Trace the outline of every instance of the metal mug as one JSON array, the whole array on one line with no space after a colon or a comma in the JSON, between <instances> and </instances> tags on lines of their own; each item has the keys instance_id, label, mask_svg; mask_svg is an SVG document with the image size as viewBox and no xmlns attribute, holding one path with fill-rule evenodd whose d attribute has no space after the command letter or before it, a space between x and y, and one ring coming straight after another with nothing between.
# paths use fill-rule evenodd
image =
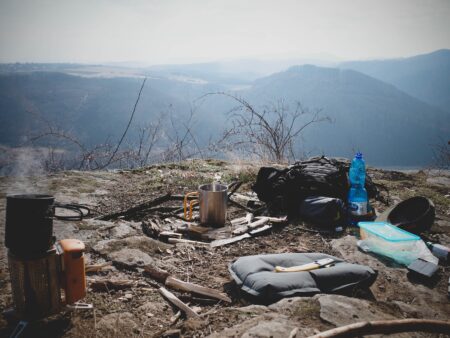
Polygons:
<instances>
[{"instance_id":1,"label":"metal mug","mask_svg":"<svg viewBox=\"0 0 450 338\"><path fill-rule=\"evenodd\" d=\"M198 204L200 212L200 224L209 225L219 227L224 225L226 220L227 200L228 186L217 183L213 183L211 184L206 184L198 186L198 191L187 193L184 199L184 218L190 221L192 218L192 211L194 206ZM196 197L195 199L187 200L192 196ZM187 212L189 207L189 213Z\"/></svg>"}]
</instances>

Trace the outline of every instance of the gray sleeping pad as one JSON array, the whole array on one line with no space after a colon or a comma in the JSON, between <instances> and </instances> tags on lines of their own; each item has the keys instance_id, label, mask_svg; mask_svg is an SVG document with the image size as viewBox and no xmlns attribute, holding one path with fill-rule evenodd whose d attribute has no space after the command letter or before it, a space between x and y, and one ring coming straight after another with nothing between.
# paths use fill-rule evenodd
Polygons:
<instances>
[{"instance_id":1,"label":"gray sleeping pad","mask_svg":"<svg viewBox=\"0 0 450 338\"><path fill-rule=\"evenodd\" d=\"M284 254L276 254L247 256L239 258L229 266L229 270L236 283L243 291L264 301L274 301L281 298L296 296L306 296L318 293L331 293L357 287L363 288L368 287L375 281L377 273L369 267L363 265L351 264L332 256L320 253L286 253ZM275 266L290 267L310 263L324 258L332 258L336 260L335 265L330 267L301 272L275 272Z\"/></svg>"}]
</instances>

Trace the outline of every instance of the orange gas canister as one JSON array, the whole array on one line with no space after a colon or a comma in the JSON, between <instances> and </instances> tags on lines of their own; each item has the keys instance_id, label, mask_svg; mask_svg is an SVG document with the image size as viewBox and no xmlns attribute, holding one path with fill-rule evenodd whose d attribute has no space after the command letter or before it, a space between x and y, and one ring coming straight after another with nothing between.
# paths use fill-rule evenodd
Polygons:
<instances>
[{"instance_id":1,"label":"orange gas canister","mask_svg":"<svg viewBox=\"0 0 450 338\"><path fill-rule=\"evenodd\" d=\"M62 276L61 280L62 286L65 292L65 298L66 304L72 304L86 296L86 280L85 271L84 254L85 246L82 241L74 239L63 239L58 242L62 256Z\"/></svg>"}]
</instances>

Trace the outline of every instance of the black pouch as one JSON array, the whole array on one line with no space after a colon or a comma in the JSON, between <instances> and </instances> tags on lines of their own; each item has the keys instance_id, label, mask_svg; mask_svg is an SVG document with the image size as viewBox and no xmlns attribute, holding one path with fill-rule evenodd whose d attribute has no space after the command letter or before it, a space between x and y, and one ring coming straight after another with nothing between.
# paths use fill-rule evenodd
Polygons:
<instances>
[{"instance_id":1,"label":"black pouch","mask_svg":"<svg viewBox=\"0 0 450 338\"><path fill-rule=\"evenodd\" d=\"M300 205L300 216L305 220L321 227L328 228L334 228L344 222L346 218L346 213L344 203L341 199L321 196L312 196L305 199Z\"/></svg>"}]
</instances>

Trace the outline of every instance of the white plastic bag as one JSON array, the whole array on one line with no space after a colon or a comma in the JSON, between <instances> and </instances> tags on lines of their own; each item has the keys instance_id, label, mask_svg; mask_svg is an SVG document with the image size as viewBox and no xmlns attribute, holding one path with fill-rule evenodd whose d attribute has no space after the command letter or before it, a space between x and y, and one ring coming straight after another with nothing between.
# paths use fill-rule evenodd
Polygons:
<instances>
[{"instance_id":1,"label":"white plastic bag","mask_svg":"<svg viewBox=\"0 0 450 338\"><path fill-rule=\"evenodd\" d=\"M357 243L358 247L365 252L372 252L390 258L400 264L407 266L417 259L420 258L437 265L439 260L431 252L422 240L412 241L406 242L403 244L398 243L394 246L389 246L385 245L385 242L378 241L372 237L371 239L359 240Z\"/></svg>"}]
</instances>

